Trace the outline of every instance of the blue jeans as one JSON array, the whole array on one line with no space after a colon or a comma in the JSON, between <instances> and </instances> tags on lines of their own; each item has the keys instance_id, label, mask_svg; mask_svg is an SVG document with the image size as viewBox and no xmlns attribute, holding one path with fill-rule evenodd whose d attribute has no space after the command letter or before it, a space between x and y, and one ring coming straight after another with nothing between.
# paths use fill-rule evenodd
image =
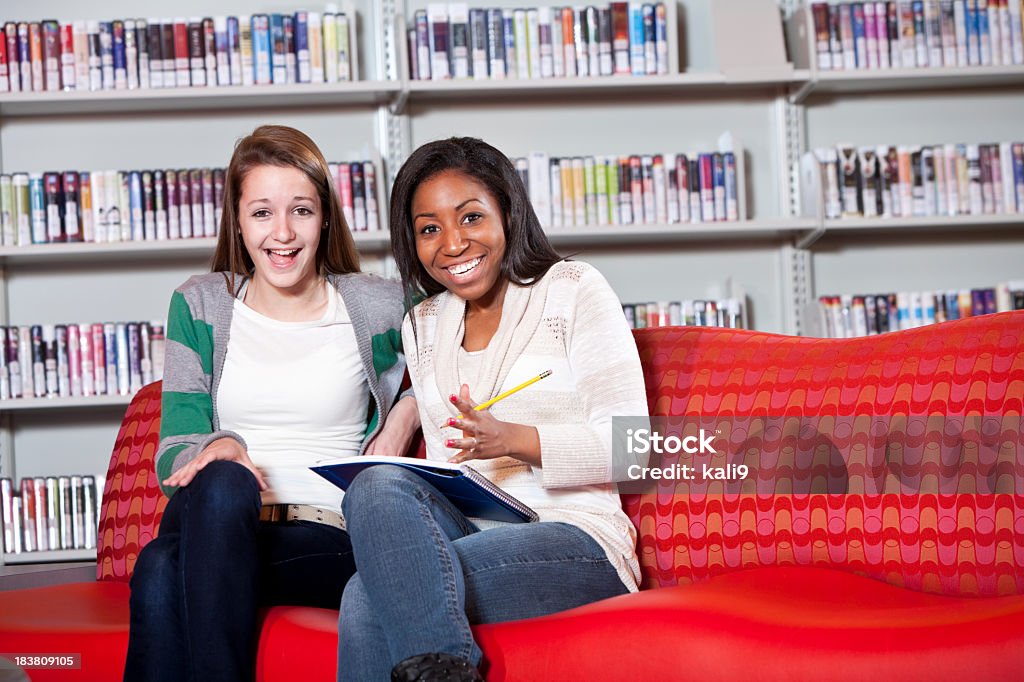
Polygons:
<instances>
[{"instance_id":1,"label":"blue jeans","mask_svg":"<svg viewBox=\"0 0 1024 682\"><path fill-rule=\"evenodd\" d=\"M215 461L206 466L192 481L172 496L163 515L158 536L141 551L131 581L129 645L125 673L125 681L195 680L201 682L221 680L252 680L255 672L258 608L283 603L338 608L343 587L355 570L349 538L344 530L313 522L263 523L259 521L260 495L254 475L235 462Z\"/></svg>"},{"instance_id":2,"label":"blue jeans","mask_svg":"<svg viewBox=\"0 0 1024 682\"><path fill-rule=\"evenodd\" d=\"M359 473L342 501L358 570L344 590L339 623L339 681L371 682L389 679L391 668L408 657L431 652L449 653L481 665L482 653L472 636L471 625L537 617L625 593L626 588L600 546L585 532L569 524L549 522L508 525L481 531L434 488L414 474L396 467L378 466Z\"/></svg>"}]
</instances>

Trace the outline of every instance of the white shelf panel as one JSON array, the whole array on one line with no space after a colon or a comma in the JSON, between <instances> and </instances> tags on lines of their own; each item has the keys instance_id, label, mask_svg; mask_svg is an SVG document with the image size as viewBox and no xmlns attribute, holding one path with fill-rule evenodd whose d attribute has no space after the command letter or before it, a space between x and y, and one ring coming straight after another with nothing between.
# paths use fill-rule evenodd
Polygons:
<instances>
[{"instance_id":1,"label":"white shelf panel","mask_svg":"<svg viewBox=\"0 0 1024 682\"><path fill-rule=\"evenodd\" d=\"M320 105L340 106L377 104L388 101L401 89L398 81L360 81L351 83L298 84L253 86L235 86L126 90L0 93L0 116L57 115L84 113L112 113L179 110L218 110L258 106L264 108L282 107L287 108Z\"/></svg>"},{"instance_id":2,"label":"white shelf panel","mask_svg":"<svg viewBox=\"0 0 1024 682\"><path fill-rule=\"evenodd\" d=\"M377 253L390 250L390 233L385 230L374 230L376 231L353 232L353 238L358 249L370 253Z\"/></svg>"},{"instance_id":3,"label":"white shelf panel","mask_svg":"<svg viewBox=\"0 0 1024 682\"><path fill-rule=\"evenodd\" d=\"M897 234L903 232L930 230L947 232L954 231L966 231L992 229L1004 229L1011 230L1024 228L1024 214L1011 214L1005 215L908 217L904 218L859 218L855 217L825 220L826 233L848 233Z\"/></svg>"},{"instance_id":4,"label":"white shelf panel","mask_svg":"<svg viewBox=\"0 0 1024 682\"><path fill-rule=\"evenodd\" d=\"M700 72L666 75L642 76L618 76L533 79L475 80L469 79L432 81L428 80L409 81L407 87L410 99L447 99L513 96L532 96L543 97L561 93L572 94L612 94L636 91L657 93L701 91L769 88L802 83L809 77L809 72L805 70L769 75L754 74L735 76L714 72Z\"/></svg>"},{"instance_id":5,"label":"white shelf panel","mask_svg":"<svg viewBox=\"0 0 1024 682\"><path fill-rule=\"evenodd\" d=\"M76 409L87 408L120 407L127 406L133 396L129 395L95 395L93 396L40 398L27 398L13 399L0 401L0 413L15 411Z\"/></svg>"},{"instance_id":6,"label":"white shelf panel","mask_svg":"<svg viewBox=\"0 0 1024 682\"><path fill-rule=\"evenodd\" d=\"M89 549L74 549L39 551L15 553L4 553L2 562L7 565L24 564L81 561L95 561L97 556L96 548Z\"/></svg>"},{"instance_id":7,"label":"white shelf panel","mask_svg":"<svg viewBox=\"0 0 1024 682\"><path fill-rule=\"evenodd\" d=\"M104 243L58 243L0 247L0 264L11 265L63 262L103 261L125 259L212 258L217 238L196 238L158 241L135 241ZM372 253L390 248L389 233L382 231L353 232L355 243L360 250Z\"/></svg>"},{"instance_id":8,"label":"white shelf panel","mask_svg":"<svg viewBox=\"0 0 1024 682\"><path fill-rule=\"evenodd\" d=\"M404 88L412 98L450 98L490 96L549 96L556 92L605 94L630 91L665 92L709 91L742 88L757 89L803 84L811 74L805 69L778 73L729 75L715 72L698 72L667 75L536 79L413 81L368 81L328 84L300 84L257 86L232 86L127 90L0 93L0 116L59 115L89 113L117 113L178 110L218 110L244 108L253 106L290 108L321 105L340 106L373 105L395 101Z\"/></svg>"},{"instance_id":9,"label":"white shelf panel","mask_svg":"<svg viewBox=\"0 0 1024 682\"><path fill-rule=\"evenodd\" d=\"M782 237L813 228L813 220L802 218L779 218L773 219L728 222L591 226L551 229L546 232L554 244L603 246L637 242L670 242L725 239ZM140 259L153 259L211 257L216 243L216 238L105 243L66 243L0 247L0 264L13 265L79 261L105 261L125 258ZM357 247L365 253L379 253L390 249L390 235L387 231L353 232Z\"/></svg>"},{"instance_id":10,"label":"white shelf panel","mask_svg":"<svg viewBox=\"0 0 1024 682\"><path fill-rule=\"evenodd\" d=\"M883 70L815 71L811 76L811 82L805 87L805 94L832 93L867 93L898 90L902 91L938 89L1011 86L1024 85L1024 66L978 66L974 67L906 68Z\"/></svg>"},{"instance_id":11,"label":"white shelf panel","mask_svg":"<svg viewBox=\"0 0 1024 682\"><path fill-rule=\"evenodd\" d=\"M729 222L592 226L549 229L545 232L555 246L595 246L626 245L640 243L654 243L751 239L771 239L784 238L814 228L813 219L795 218L769 219Z\"/></svg>"},{"instance_id":12,"label":"white shelf panel","mask_svg":"<svg viewBox=\"0 0 1024 682\"><path fill-rule=\"evenodd\" d=\"M171 257L211 257L216 243L216 238L187 239L152 241L134 241L103 243L58 243L0 247L0 263L11 264L101 260L124 258L153 259Z\"/></svg>"}]
</instances>

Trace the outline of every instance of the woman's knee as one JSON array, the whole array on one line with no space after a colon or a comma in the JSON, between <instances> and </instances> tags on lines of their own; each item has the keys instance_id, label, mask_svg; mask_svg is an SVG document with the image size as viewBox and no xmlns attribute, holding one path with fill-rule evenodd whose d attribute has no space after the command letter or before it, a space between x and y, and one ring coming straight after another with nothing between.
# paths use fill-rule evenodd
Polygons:
<instances>
[{"instance_id":1,"label":"woman's knee","mask_svg":"<svg viewBox=\"0 0 1024 682\"><path fill-rule=\"evenodd\" d=\"M422 479L417 475L399 466L372 466L362 471L355 477L347 490L342 503L346 519L358 511L365 512L372 510L379 505L382 509L392 508L396 496L415 492L424 486Z\"/></svg>"},{"instance_id":2,"label":"woman's knee","mask_svg":"<svg viewBox=\"0 0 1024 682\"><path fill-rule=\"evenodd\" d=\"M213 518L229 518L239 514L258 513L260 502L259 487L255 477L250 470L237 462L218 460L206 465L186 488L190 506L200 505L204 513L211 514Z\"/></svg>"}]
</instances>

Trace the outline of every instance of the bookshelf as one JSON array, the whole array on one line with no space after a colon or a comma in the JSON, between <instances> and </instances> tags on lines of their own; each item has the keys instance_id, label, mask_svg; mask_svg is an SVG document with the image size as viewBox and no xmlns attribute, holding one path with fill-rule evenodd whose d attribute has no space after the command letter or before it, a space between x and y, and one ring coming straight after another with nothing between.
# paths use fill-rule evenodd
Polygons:
<instances>
[{"instance_id":1,"label":"bookshelf","mask_svg":"<svg viewBox=\"0 0 1024 682\"><path fill-rule=\"evenodd\" d=\"M382 173L387 133L384 113L402 87L389 71L384 42L392 32L384 20L385 4L368 0L351 3L359 16L358 80L338 83L121 91L0 93L0 171L7 173L100 168L129 169L224 167L236 140L264 122L292 125L312 135L329 160L371 159ZM109 244L46 244L0 249L0 323L12 325L52 322L164 319L172 290L190 276L206 270L215 245L213 238L162 242L128 242ZM19 478L105 471L128 396L96 396L85 398L21 399L0 403L0 476ZM301 5L228 0L210 5L198 0L184 0L172 6L152 0L136 3L102 0L87 7L69 0L45 0L32 6L8 7L3 20L147 17L235 15L300 9ZM2 564L94 560L95 549L3 555ZM380 271L382 253L388 243L386 231L355 234L366 268ZM386 198L386 176L378 178L380 200ZM323 2L308 9L324 11Z\"/></svg>"},{"instance_id":2,"label":"bookshelf","mask_svg":"<svg viewBox=\"0 0 1024 682\"><path fill-rule=\"evenodd\" d=\"M625 246L648 243L673 245L693 242L778 240L812 228L813 220L800 218L753 220L730 222L683 224L653 224L618 226L597 226L552 228L546 231L554 246L579 247L583 246L606 247Z\"/></svg>"},{"instance_id":3,"label":"bookshelf","mask_svg":"<svg viewBox=\"0 0 1024 682\"><path fill-rule=\"evenodd\" d=\"M64 410L88 408L119 407L126 407L130 401L132 396L128 395L95 395L91 396L42 398L24 398L0 401L0 414L4 413L29 410Z\"/></svg>"},{"instance_id":4,"label":"bookshelf","mask_svg":"<svg viewBox=\"0 0 1024 682\"><path fill-rule=\"evenodd\" d=\"M978 67L905 68L880 71L830 71L808 70L808 77L793 97L800 103L813 94L837 94L870 93L886 91L911 91L938 90L954 88L966 90L1024 85L1024 66L982 66Z\"/></svg>"},{"instance_id":5,"label":"bookshelf","mask_svg":"<svg viewBox=\"0 0 1024 682\"><path fill-rule=\"evenodd\" d=\"M1024 215L1019 214L1015 215L1003 215L933 216L920 216L901 218L853 218L825 220L826 232L834 233L910 234L917 231L928 230L951 232L1003 230L1012 232L1024 230Z\"/></svg>"},{"instance_id":6,"label":"bookshelf","mask_svg":"<svg viewBox=\"0 0 1024 682\"><path fill-rule=\"evenodd\" d=\"M843 145L894 145L979 144L1024 140L1024 65L967 66L830 71L818 69L813 38L813 22L808 5L796 5L785 24L795 65L810 72L807 82L793 89L792 100L800 111L806 150ZM820 226L802 241L802 255L810 280L802 314L813 333L816 293L843 295L875 292L918 291L981 288L1021 278L1024 249L1024 213L1001 215L977 215L882 218L849 217L832 220L817 219Z\"/></svg>"},{"instance_id":7,"label":"bookshelf","mask_svg":"<svg viewBox=\"0 0 1024 682\"><path fill-rule=\"evenodd\" d=\"M926 144L1024 139L1024 66L830 72L818 70L805 32L810 10L797 0L779 0L791 63L757 64L764 26L739 27L752 48L746 68L718 59L715 0L680 0L671 4L670 40L675 46L673 68L665 75L525 80L418 81L409 79L404 28L426 0L358 0L361 78L351 83L69 93L0 93L0 171L225 166L235 140L263 122L293 125L312 135L329 159L379 158L381 196L406 154L424 142L453 134L480 136L514 157L541 150L552 156L670 152L713 148L720 133L730 131L744 151L748 219L732 223L572 227L550 231L555 247L598 266L625 302L676 300L725 295L733 285L745 292L753 327L783 334L809 331L804 319L817 291L830 293L981 286L1020 277L1024 251L1024 215L826 220L814 210L802 212L794 168L803 151L838 144ZM172 288L207 267L214 240L0 247L0 323L17 324L57 321L163 318ZM104 469L126 398L21 401L0 405L0 475L30 476ZM243 0L179 0L172 13L179 16L298 10L298 6ZM94 17L167 16L167 5L156 0L97 0L86 14ZM388 234L382 231L354 234L366 269L387 273ZM81 6L68 0L38 0L26 20L53 16L65 20L82 16ZM521 6L560 5L552 0L536 0ZM509 3L481 2L470 7L505 6Z\"/></svg>"},{"instance_id":8,"label":"bookshelf","mask_svg":"<svg viewBox=\"0 0 1024 682\"><path fill-rule=\"evenodd\" d=\"M389 102L400 89L399 83L384 81L283 85L263 86L227 86L211 88L173 88L157 90L4 93L0 94L0 116L58 116L84 114L116 114L154 112L170 109L180 111L218 111L271 105L284 108L363 106Z\"/></svg>"},{"instance_id":9,"label":"bookshelf","mask_svg":"<svg viewBox=\"0 0 1024 682\"><path fill-rule=\"evenodd\" d=\"M0 263L12 264L76 263L144 259L161 260L181 258L208 260L212 257L216 244L216 238L199 238L150 241L136 241L97 243L63 243L0 247ZM374 253L390 248L390 236L386 231L376 230L353 233L355 243L362 252Z\"/></svg>"},{"instance_id":10,"label":"bookshelf","mask_svg":"<svg viewBox=\"0 0 1024 682\"><path fill-rule=\"evenodd\" d=\"M67 550L53 550L16 553L4 553L3 558L3 564L12 565L38 563L72 562L87 561L96 561L96 549L69 549Z\"/></svg>"},{"instance_id":11,"label":"bookshelf","mask_svg":"<svg viewBox=\"0 0 1024 682\"><path fill-rule=\"evenodd\" d=\"M683 93L700 94L719 93L738 88L754 89L759 88L772 89L806 82L807 72L798 72L789 77L765 76L745 76L729 78L723 73L704 72L635 77L573 78L555 78L536 80L512 80L410 81L407 86L408 98L413 100L477 98L481 96L542 98L563 94L613 96L640 93L644 94L669 93L676 95Z\"/></svg>"}]
</instances>

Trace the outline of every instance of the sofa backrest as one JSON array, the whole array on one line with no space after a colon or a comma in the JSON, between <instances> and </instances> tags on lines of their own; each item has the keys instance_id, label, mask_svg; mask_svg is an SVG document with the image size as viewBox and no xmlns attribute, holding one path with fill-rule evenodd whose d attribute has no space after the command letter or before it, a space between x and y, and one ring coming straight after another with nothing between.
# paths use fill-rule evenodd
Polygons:
<instances>
[{"instance_id":1,"label":"sofa backrest","mask_svg":"<svg viewBox=\"0 0 1024 682\"><path fill-rule=\"evenodd\" d=\"M1024 393L1024 311L979 317L866 338L827 340L708 328L660 328L635 333L644 368L651 414L731 421L752 416L791 417L804 426L795 436L826 444L821 458L813 447L805 460L793 454L794 438L760 436L740 461L751 464L759 479L747 487L693 489L669 483L649 492L623 496L624 508L636 526L644 588L699 581L732 570L769 565L803 565L840 568L918 590L965 595L1024 593L1024 437L1020 428ZM989 456L962 446L963 433L945 425L954 423L959 430L997 428L998 446ZM771 483L773 477L792 479L803 473L806 488L785 495ZM872 449L891 460L876 468L863 451ZM885 426L884 435L872 441L877 424Z\"/></svg>"},{"instance_id":2,"label":"sofa backrest","mask_svg":"<svg viewBox=\"0 0 1024 682\"><path fill-rule=\"evenodd\" d=\"M953 594L1024 593L1024 465L1019 447L1011 476L1017 487L1014 494L691 494L623 495L624 507L636 527L644 588L698 581L735 569L766 565L805 565L837 567L917 589ZM814 417L825 415L1022 415L1024 407L1024 312L986 316L863 339L823 340L709 328L665 328L635 332L643 363L651 415L799 414ZM130 403L110 460L100 516L97 579L128 581L141 548L155 536L166 500L159 488L153 466L159 435L160 383L145 386Z\"/></svg>"},{"instance_id":3,"label":"sofa backrest","mask_svg":"<svg viewBox=\"0 0 1024 682\"><path fill-rule=\"evenodd\" d=\"M160 518L168 501L159 488L153 461L159 444L161 382L155 382L144 387L135 396L130 403L116 439L108 468L102 500L98 535L97 580L128 581L142 547L156 536Z\"/></svg>"}]
</instances>

